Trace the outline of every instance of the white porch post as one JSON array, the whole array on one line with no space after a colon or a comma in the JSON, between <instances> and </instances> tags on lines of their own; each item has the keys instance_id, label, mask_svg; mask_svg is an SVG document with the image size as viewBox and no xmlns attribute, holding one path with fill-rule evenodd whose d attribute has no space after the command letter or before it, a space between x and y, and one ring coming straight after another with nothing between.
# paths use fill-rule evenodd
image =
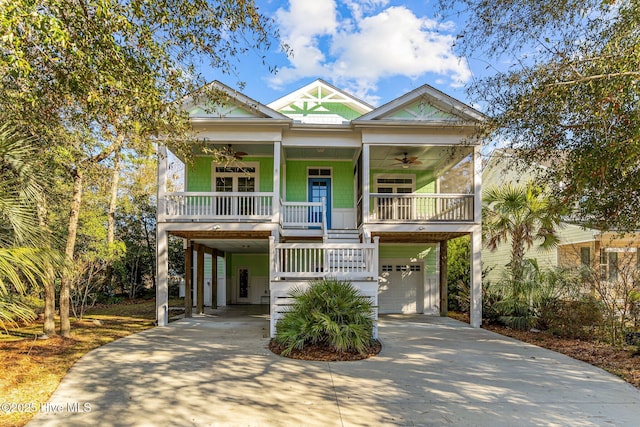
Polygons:
<instances>
[{"instance_id":1,"label":"white porch post","mask_svg":"<svg viewBox=\"0 0 640 427\"><path fill-rule=\"evenodd\" d=\"M275 298L276 300L274 289L271 287L274 283L276 272L277 265L276 258L276 250L275 246L277 241L275 236L269 236L269 279L270 311L270 337L274 337L276 332L275 323L276 325L275 316Z\"/></svg>"},{"instance_id":2,"label":"white porch post","mask_svg":"<svg viewBox=\"0 0 640 427\"><path fill-rule=\"evenodd\" d=\"M474 203L473 222L477 224L481 224L482 218L482 163L481 144L474 147L473 159L474 177L473 186L474 184Z\"/></svg>"},{"instance_id":3,"label":"white porch post","mask_svg":"<svg viewBox=\"0 0 640 427\"><path fill-rule=\"evenodd\" d=\"M158 326L168 326L168 234L166 230L166 224L158 222L157 227L157 233L156 240L157 244L156 263L156 318Z\"/></svg>"},{"instance_id":4,"label":"white porch post","mask_svg":"<svg viewBox=\"0 0 640 427\"><path fill-rule=\"evenodd\" d=\"M165 222L166 206L167 162L167 150L165 144L159 143L157 149L157 159L158 163L157 174L157 214L156 247L156 320L158 326L166 326L168 323L168 235Z\"/></svg>"},{"instance_id":5,"label":"white porch post","mask_svg":"<svg viewBox=\"0 0 640 427\"><path fill-rule=\"evenodd\" d=\"M481 227L477 225L471 235L471 270L470 321L471 327L480 328L482 321L482 271L481 256L482 244Z\"/></svg>"},{"instance_id":6,"label":"white porch post","mask_svg":"<svg viewBox=\"0 0 640 427\"><path fill-rule=\"evenodd\" d=\"M157 149L158 164L157 177L157 222L164 222L166 214L166 201L167 179L167 150L166 146L159 142Z\"/></svg>"},{"instance_id":7,"label":"white porch post","mask_svg":"<svg viewBox=\"0 0 640 427\"><path fill-rule=\"evenodd\" d=\"M367 144L363 144L362 159L362 199L362 220L363 224L367 224L369 222L370 202L370 146Z\"/></svg>"},{"instance_id":8,"label":"white porch post","mask_svg":"<svg viewBox=\"0 0 640 427\"><path fill-rule=\"evenodd\" d=\"M273 160L274 164L273 169L273 189L272 212L272 222L279 223L280 221L280 182L281 160L281 141L275 141L273 148Z\"/></svg>"}]
</instances>

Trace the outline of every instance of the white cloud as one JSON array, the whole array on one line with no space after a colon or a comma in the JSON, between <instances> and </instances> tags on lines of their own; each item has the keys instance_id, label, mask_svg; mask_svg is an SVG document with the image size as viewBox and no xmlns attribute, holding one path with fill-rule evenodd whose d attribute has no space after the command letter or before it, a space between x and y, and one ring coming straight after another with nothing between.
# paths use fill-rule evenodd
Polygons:
<instances>
[{"instance_id":1,"label":"white cloud","mask_svg":"<svg viewBox=\"0 0 640 427\"><path fill-rule=\"evenodd\" d=\"M456 57L452 50L454 25L450 22L440 23L432 19L417 16L405 6L386 7L389 0L343 0L348 16L340 16L335 0L290 0L289 10L279 9L276 16L282 38L293 50L290 65L281 69L278 74L270 79L270 84L275 87L306 77L322 77L339 85L371 103L377 99L373 95L380 79L397 76L405 76L415 79L426 73L434 73L445 78L452 87L460 87L470 79L471 73L466 60Z\"/></svg>"},{"instance_id":2,"label":"white cloud","mask_svg":"<svg viewBox=\"0 0 640 427\"><path fill-rule=\"evenodd\" d=\"M336 4L334 0L289 0L289 10L279 9L276 13L276 20L285 43L289 45L293 52L289 59L291 66L281 69L278 74L271 79L271 83L276 86L307 76L320 76L324 74L325 70L323 66L327 59L319 47L320 37L334 34L338 25L337 19Z\"/></svg>"}]
</instances>

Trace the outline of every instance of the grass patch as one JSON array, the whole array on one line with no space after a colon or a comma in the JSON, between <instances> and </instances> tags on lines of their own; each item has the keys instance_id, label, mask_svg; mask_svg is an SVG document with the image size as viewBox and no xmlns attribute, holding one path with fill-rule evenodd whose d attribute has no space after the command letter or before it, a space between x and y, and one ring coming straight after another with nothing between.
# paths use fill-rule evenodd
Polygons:
<instances>
[{"instance_id":1,"label":"grass patch","mask_svg":"<svg viewBox=\"0 0 640 427\"><path fill-rule=\"evenodd\" d=\"M57 336L45 340L33 339L42 332L42 322L36 322L9 330L9 334L4 333L0 334L0 370L3 374L3 380L0 384L0 403L33 404L38 407L48 400L72 365L81 357L91 350L125 336L151 328L155 319L155 300L144 300L97 307L90 309L83 320L72 320L72 336L68 340ZM23 426L36 414L22 412L0 413L2 426ZM176 306L184 305L180 300L171 300L169 305Z\"/></svg>"}]
</instances>

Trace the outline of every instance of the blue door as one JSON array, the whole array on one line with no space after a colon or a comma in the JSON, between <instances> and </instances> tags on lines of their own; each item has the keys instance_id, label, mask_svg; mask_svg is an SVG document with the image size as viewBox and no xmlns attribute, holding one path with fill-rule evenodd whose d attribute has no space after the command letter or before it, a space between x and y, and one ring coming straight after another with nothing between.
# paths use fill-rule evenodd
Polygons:
<instances>
[{"instance_id":1,"label":"blue door","mask_svg":"<svg viewBox=\"0 0 640 427\"><path fill-rule=\"evenodd\" d=\"M327 221L327 228L331 229L331 178L309 178L308 183L308 202L321 202L325 197ZM311 220L315 222L321 222L321 212L319 208L313 207L310 212Z\"/></svg>"}]
</instances>

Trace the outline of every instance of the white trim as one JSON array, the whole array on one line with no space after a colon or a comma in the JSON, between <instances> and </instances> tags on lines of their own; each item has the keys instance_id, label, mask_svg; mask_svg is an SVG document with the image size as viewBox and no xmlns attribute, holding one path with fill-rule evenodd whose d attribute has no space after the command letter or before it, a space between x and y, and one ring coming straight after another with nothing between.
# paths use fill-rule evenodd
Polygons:
<instances>
[{"instance_id":1,"label":"white trim","mask_svg":"<svg viewBox=\"0 0 640 427\"><path fill-rule=\"evenodd\" d=\"M375 193L380 193L378 183L378 179L402 179L411 178L412 181L411 186L412 193L416 192L416 184L417 178L415 173L400 174L394 173L374 173L373 180ZM396 186L409 185L407 184L387 184L386 186L390 186L395 188ZM405 193L391 193L394 194L407 194Z\"/></svg>"},{"instance_id":2,"label":"white trim","mask_svg":"<svg viewBox=\"0 0 640 427\"><path fill-rule=\"evenodd\" d=\"M376 173L373 178L374 192L380 194L379 187L391 187L394 191L391 193L383 193L386 194L411 194L409 193L398 193L397 188L404 188L411 187L411 193L415 193L417 178L415 173L400 174L388 173ZM398 199L393 199L392 203L383 207L384 211L389 211L390 207L391 218L380 218L379 211L381 206L379 205L380 201L378 197L376 197L374 203L374 209L373 214L377 220L383 219L387 220L400 219L398 211L407 207L405 206L400 206ZM406 179L411 178L411 184L378 183L378 179ZM410 217L415 217L415 204L411 200L407 201L404 202L409 204Z\"/></svg>"},{"instance_id":3,"label":"white trim","mask_svg":"<svg viewBox=\"0 0 640 427\"><path fill-rule=\"evenodd\" d=\"M485 121L486 116L480 112L456 99L438 90L427 84L425 84L420 87L413 90L369 112L354 120L358 124L373 121L389 123L395 121L391 120L384 120L387 116L421 99L427 103L444 112L459 117L461 121L478 122ZM409 121L409 123L415 123L415 121Z\"/></svg>"},{"instance_id":4,"label":"white trim","mask_svg":"<svg viewBox=\"0 0 640 427\"><path fill-rule=\"evenodd\" d=\"M309 199L309 179L330 179L330 185L329 204L331 208L331 225L330 229L333 229L333 214L332 216L334 206L333 195L334 190L333 167L321 167L317 166L315 167L311 166L307 166L307 175L305 184L306 190L306 195L305 199L308 203ZM326 169L330 170L330 175L326 176L325 175L311 176L309 174L309 169Z\"/></svg>"},{"instance_id":5,"label":"white trim","mask_svg":"<svg viewBox=\"0 0 640 427\"><path fill-rule=\"evenodd\" d=\"M607 247L603 248L606 253L634 253L638 252L638 248L636 247Z\"/></svg>"},{"instance_id":6,"label":"white trim","mask_svg":"<svg viewBox=\"0 0 640 427\"><path fill-rule=\"evenodd\" d=\"M329 166L307 166L307 178L333 178L333 167ZM309 175L309 171L312 169L325 170L329 170L330 174L328 175ZM298 159L301 160L305 160L303 159ZM324 158L323 161L325 160Z\"/></svg>"},{"instance_id":7,"label":"white trim","mask_svg":"<svg viewBox=\"0 0 640 427\"><path fill-rule=\"evenodd\" d=\"M238 182L237 178L249 176L254 178L255 185L254 192L259 192L260 188L259 175L260 177L260 162L247 162L242 165L244 166L230 164L226 165L211 161L211 191L216 193L216 179L218 176L227 177L233 177L233 192L238 192ZM216 167L235 167L242 168L246 167L249 168L253 167L256 170L252 173L246 172L230 172L216 173Z\"/></svg>"}]
</instances>

